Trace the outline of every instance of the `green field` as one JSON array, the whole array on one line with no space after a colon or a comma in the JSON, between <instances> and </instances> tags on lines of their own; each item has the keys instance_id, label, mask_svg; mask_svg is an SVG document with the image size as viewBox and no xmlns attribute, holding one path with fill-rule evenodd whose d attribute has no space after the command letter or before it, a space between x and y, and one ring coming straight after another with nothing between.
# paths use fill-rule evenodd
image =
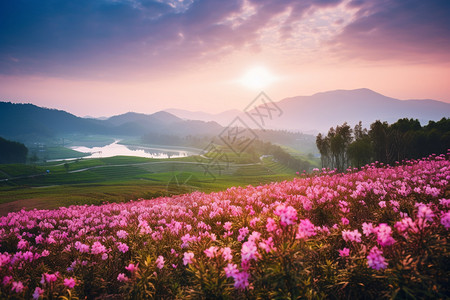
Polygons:
<instances>
[{"instance_id":1,"label":"green field","mask_svg":"<svg viewBox=\"0 0 450 300\"><path fill-rule=\"evenodd\" d=\"M258 163L249 163L246 157L238 159L232 157L228 163L212 164L207 158L195 157L189 157L169 159L151 159L136 157L115 156L117 157L94 159L80 159L64 162L55 162L32 165L15 164L11 165L0 165L0 215L19 210L23 207L27 209L37 208L41 209L54 208L76 204L100 204L104 202L118 202L144 198L148 199L160 196L185 193L197 190L208 192L222 190L232 186L256 185L293 178L296 170L291 170L273 161L270 157L264 158Z\"/></svg>"}]
</instances>

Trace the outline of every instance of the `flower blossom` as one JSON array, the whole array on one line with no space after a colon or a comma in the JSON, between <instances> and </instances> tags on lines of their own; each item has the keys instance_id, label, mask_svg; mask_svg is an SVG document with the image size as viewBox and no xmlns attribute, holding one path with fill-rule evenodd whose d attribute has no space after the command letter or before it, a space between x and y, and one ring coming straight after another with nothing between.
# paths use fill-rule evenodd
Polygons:
<instances>
[{"instance_id":1,"label":"flower blossom","mask_svg":"<svg viewBox=\"0 0 450 300\"><path fill-rule=\"evenodd\" d=\"M138 270L138 266L131 263L129 265L124 268L131 273L132 274L133 274Z\"/></svg>"},{"instance_id":2,"label":"flower blossom","mask_svg":"<svg viewBox=\"0 0 450 300\"><path fill-rule=\"evenodd\" d=\"M340 256L343 257L348 257L350 253L350 249L348 248L344 248L340 250L338 250Z\"/></svg>"},{"instance_id":3,"label":"flower blossom","mask_svg":"<svg viewBox=\"0 0 450 300\"><path fill-rule=\"evenodd\" d=\"M164 266L165 261L163 256L158 256L158 257L155 262L156 262L157 268L162 269Z\"/></svg>"},{"instance_id":4,"label":"flower blossom","mask_svg":"<svg viewBox=\"0 0 450 300\"><path fill-rule=\"evenodd\" d=\"M302 220L301 220L297 230L296 239L307 239L308 237L316 235L314 223L313 225L309 219L304 219Z\"/></svg>"},{"instance_id":5,"label":"flower blossom","mask_svg":"<svg viewBox=\"0 0 450 300\"><path fill-rule=\"evenodd\" d=\"M193 262L194 254L195 253L189 252L185 252L184 255L183 259L183 263L184 265L191 264Z\"/></svg>"},{"instance_id":6,"label":"flower blossom","mask_svg":"<svg viewBox=\"0 0 450 300\"><path fill-rule=\"evenodd\" d=\"M384 253L375 246L370 250L369 256L368 254L367 259L368 266L372 268L373 269L378 270L383 269L387 267L387 262L386 262L384 257L381 255Z\"/></svg>"},{"instance_id":7,"label":"flower blossom","mask_svg":"<svg viewBox=\"0 0 450 300\"><path fill-rule=\"evenodd\" d=\"M209 247L210 248L204 250L204 254L205 253L207 257L212 258L214 258L215 257L218 250L218 247L214 246L213 246Z\"/></svg>"},{"instance_id":8,"label":"flower blossom","mask_svg":"<svg viewBox=\"0 0 450 300\"><path fill-rule=\"evenodd\" d=\"M65 278L64 281L64 286L69 287L67 288L72 289L74 288L76 284L76 280L73 278Z\"/></svg>"},{"instance_id":9,"label":"flower blossom","mask_svg":"<svg viewBox=\"0 0 450 300\"><path fill-rule=\"evenodd\" d=\"M280 217L280 224L283 226L291 225L295 224L295 223L297 219L297 211L291 206L286 206L282 204L278 205L275 209L274 214Z\"/></svg>"},{"instance_id":10,"label":"flower blossom","mask_svg":"<svg viewBox=\"0 0 450 300\"><path fill-rule=\"evenodd\" d=\"M117 245L118 250L122 252L122 253L126 253L129 249L128 245L124 243L119 242Z\"/></svg>"},{"instance_id":11,"label":"flower blossom","mask_svg":"<svg viewBox=\"0 0 450 300\"><path fill-rule=\"evenodd\" d=\"M361 233L359 233L359 231L355 229L355 230L352 231L348 230L343 230L342 232L342 236L344 240L348 242L349 241L353 241L359 243L361 242Z\"/></svg>"},{"instance_id":12,"label":"flower blossom","mask_svg":"<svg viewBox=\"0 0 450 300\"><path fill-rule=\"evenodd\" d=\"M117 280L121 282L125 282L129 280L129 278L123 273L119 273L117 277Z\"/></svg>"},{"instance_id":13,"label":"flower blossom","mask_svg":"<svg viewBox=\"0 0 450 300\"><path fill-rule=\"evenodd\" d=\"M34 300L36 300L40 298L44 293L44 290L42 288L38 287L36 287L32 296Z\"/></svg>"}]
</instances>

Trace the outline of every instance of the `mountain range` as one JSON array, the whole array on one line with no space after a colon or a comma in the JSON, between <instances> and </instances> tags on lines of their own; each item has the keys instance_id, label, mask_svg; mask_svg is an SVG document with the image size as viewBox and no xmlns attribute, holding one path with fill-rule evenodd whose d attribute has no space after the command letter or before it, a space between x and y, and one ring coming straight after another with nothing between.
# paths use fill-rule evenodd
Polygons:
<instances>
[{"instance_id":1,"label":"mountain range","mask_svg":"<svg viewBox=\"0 0 450 300\"><path fill-rule=\"evenodd\" d=\"M377 120L386 121L391 124L401 118L411 118L418 119L424 126L431 120L438 120L444 117L450 117L450 103L427 99L421 100L401 100L385 96L367 88L351 90L338 90L319 93L309 96L299 96L284 99L274 103L281 113L280 117L272 115L272 120L266 120L265 128L282 129L314 133L327 131L330 127L346 123L354 125L361 121L365 127ZM194 118L205 121L214 120L223 126L228 125L236 116L240 116L244 121L249 118L241 111L227 111L220 114L209 114L201 112L194 112L177 109L166 110L185 120ZM264 107L260 105L260 113L265 111ZM256 113L255 108L248 113Z\"/></svg>"},{"instance_id":2,"label":"mountain range","mask_svg":"<svg viewBox=\"0 0 450 300\"><path fill-rule=\"evenodd\" d=\"M82 118L61 110L44 108L31 104L16 104L8 102L0 102L0 136L17 140L27 140L31 138L50 137L60 134L72 133L141 136L149 133L180 136L195 135L217 135L238 116L250 127L258 129L258 124L249 119L249 115L258 116L264 109L263 105L255 104L248 114L237 110L231 110L218 114L210 114L203 112L194 112L178 109L171 109L150 114L146 114L131 112L103 119ZM265 124L265 129L280 129L293 131L310 132L326 131L331 127L347 122L352 126L361 121L366 127L376 120L386 121L391 124L401 118L417 118L424 126L430 120L438 120L444 117L450 117L450 103L433 100L399 100L385 96L368 89L357 89L355 90L340 90L318 93L311 96L301 96L283 99L269 104L278 110Z\"/></svg>"},{"instance_id":3,"label":"mountain range","mask_svg":"<svg viewBox=\"0 0 450 300\"><path fill-rule=\"evenodd\" d=\"M153 133L161 135L175 135L179 136L196 135L214 135L223 130L221 126L214 122L207 122L195 120L184 120L164 111L157 112L153 114L144 114L131 112L116 116L103 120L88 118L82 118L61 110L44 108L31 104L18 104L7 102L0 102L0 136L15 140L24 141L38 141L43 138L50 138L58 135L75 133L80 134L95 134L129 136L141 136L149 133Z\"/></svg>"}]
</instances>

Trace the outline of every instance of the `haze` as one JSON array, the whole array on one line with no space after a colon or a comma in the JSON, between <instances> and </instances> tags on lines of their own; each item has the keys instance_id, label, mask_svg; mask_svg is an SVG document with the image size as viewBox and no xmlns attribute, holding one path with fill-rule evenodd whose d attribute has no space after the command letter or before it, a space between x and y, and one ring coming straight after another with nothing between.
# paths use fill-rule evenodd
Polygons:
<instances>
[{"instance_id":1,"label":"haze","mask_svg":"<svg viewBox=\"0 0 450 300\"><path fill-rule=\"evenodd\" d=\"M229 109L243 109L262 89L275 100L329 90L342 89L369 88L386 95L401 99L433 99L450 102L450 2L445 0L421 1L364 1L314 0L294 1L209 0L205 1L183 0L153 1L90 0L30 1L5 0L0 2L0 101L27 102L42 106L66 110L79 116L107 116L132 111L150 113L169 108L176 108L216 113Z\"/></svg>"}]
</instances>

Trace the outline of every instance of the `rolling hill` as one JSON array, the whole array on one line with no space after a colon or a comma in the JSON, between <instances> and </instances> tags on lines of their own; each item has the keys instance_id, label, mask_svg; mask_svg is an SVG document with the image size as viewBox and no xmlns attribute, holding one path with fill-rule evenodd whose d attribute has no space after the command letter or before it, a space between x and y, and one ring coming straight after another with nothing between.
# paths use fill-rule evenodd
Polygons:
<instances>
[{"instance_id":1,"label":"rolling hill","mask_svg":"<svg viewBox=\"0 0 450 300\"><path fill-rule=\"evenodd\" d=\"M157 112L153 114L141 114L131 112L111 117L105 120L92 119L88 118L81 118L64 111L39 107L32 104L16 104L8 102L0 102L0 136L21 141L39 140L43 138L50 138L58 135L75 133L80 134L99 134L108 135L141 136L153 132L180 136L202 134L217 134L222 127L218 124L214 122L208 122L188 120L184 120L164 111Z\"/></svg>"}]
</instances>

